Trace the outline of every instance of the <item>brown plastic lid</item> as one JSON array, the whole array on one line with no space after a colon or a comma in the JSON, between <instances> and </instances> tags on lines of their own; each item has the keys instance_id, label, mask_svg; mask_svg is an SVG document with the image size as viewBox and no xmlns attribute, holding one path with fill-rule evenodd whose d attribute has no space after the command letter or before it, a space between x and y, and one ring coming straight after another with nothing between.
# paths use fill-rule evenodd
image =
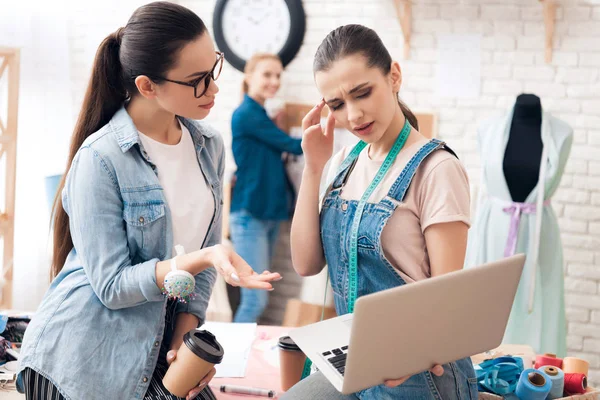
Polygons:
<instances>
[{"instance_id":1,"label":"brown plastic lid","mask_svg":"<svg viewBox=\"0 0 600 400\"><path fill-rule=\"evenodd\" d=\"M279 347L280 348L284 350L297 351L301 351L301 350L296 344L290 336L284 336L279 339L278 345Z\"/></svg>"}]
</instances>

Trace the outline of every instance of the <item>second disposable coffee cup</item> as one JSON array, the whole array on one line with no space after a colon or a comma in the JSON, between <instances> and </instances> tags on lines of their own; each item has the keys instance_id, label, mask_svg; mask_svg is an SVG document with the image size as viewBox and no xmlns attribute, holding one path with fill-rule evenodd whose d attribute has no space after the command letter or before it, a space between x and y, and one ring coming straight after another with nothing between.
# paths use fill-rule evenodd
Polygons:
<instances>
[{"instance_id":1,"label":"second disposable coffee cup","mask_svg":"<svg viewBox=\"0 0 600 400\"><path fill-rule=\"evenodd\" d=\"M176 358L171 364L163 379L163 385L168 391L177 396L185 398L188 394L190 390L197 386L215 365L221 363L224 353L223 347L219 344L214 335L207 331L195 329L185 334L183 342L178 350Z\"/></svg>"},{"instance_id":2,"label":"second disposable coffee cup","mask_svg":"<svg viewBox=\"0 0 600 400\"><path fill-rule=\"evenodd\" d=\"M287 391L293 386L301 380L303 370L306 359L306 357L301 350L289 336L284 336L279 339L278 346L279 346L280 362L281 385L283 391Z\"/></svg>"}]
</instances>

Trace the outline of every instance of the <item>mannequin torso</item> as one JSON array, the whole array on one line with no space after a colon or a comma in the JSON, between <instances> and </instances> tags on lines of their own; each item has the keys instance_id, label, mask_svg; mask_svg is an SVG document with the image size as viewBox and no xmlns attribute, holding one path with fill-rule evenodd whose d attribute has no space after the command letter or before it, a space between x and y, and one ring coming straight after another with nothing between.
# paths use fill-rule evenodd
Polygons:
<instances>
[{"instance_id":1,"label":"mannequin torso","mask_svg":"<svg viewBox=\"0 0 600 400\"><path fill-rule=\"evenodd\" d=\"M503 169L507 185L513 201L518 202L524 202L538 182L541 157L543 146L541 135L542 109L539 97L532 94L522 94L517 97L507 145L504 156Z\"/></svg>"}]
</instances>

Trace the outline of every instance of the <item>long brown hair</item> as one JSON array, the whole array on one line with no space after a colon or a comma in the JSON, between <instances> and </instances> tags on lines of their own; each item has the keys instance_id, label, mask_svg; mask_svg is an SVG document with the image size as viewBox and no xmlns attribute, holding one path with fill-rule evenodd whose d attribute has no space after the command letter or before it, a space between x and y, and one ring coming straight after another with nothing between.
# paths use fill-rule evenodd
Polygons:
<instances>
[{"instance_id":1,"label":"long brown hair","mask_svg":"<svg viewBox=\"0 0 600 400\"><path fill-rule=\"evenodd\" d=\"M154 2L138 8L133 14L125 27L120 28L102 41L96 53L92 73L72 137L66 171L61 180L53 205L53 254L51 270L52 277L56 276L62 269L68 255L73 248L68 216L62 206L61 195L73 159L86 138L107 124L128 98L132 97L137 91L135 80L136 76L145 75L157 83L162 82L166 73L174 64L179 51L183 46L199 37L207 31L206 26L197 15L185 7L169 2Z\"/></svg>"},{"instance_id":2,"label":"long brown hair","mask_svg":"<svg viewBox=\"0 0 600 400\"><path fill-rule=\"evenodd\" d=\"M246 63L244 69L244 79L242 85L242 93L247 94L249 89L249 85L246 81L246 75L251 74L255 69L259 62L265 60L276 60L280 62L282 61L277 55L269 53L255 53Z\"/></svg>"},{"instance_id":3,"label":"long brown hair","mask_svg":"<svg viewBox=\"0 0 600 400\"><path fill-rule=\"evenodd\" d=\"M351 24L338 27L329 33L319 46L316 52L313 65L313 71L316 72L328 70L334 62L345 57L356 54L362 54L368 61L368 67L378 67L385 75L391 71L392 59L390 54L375 31L362 25ZM399 105L402 112L411 125L418 130L418 122L416 117L406 105L398 98Z\"/></svg>"}]
</instances>

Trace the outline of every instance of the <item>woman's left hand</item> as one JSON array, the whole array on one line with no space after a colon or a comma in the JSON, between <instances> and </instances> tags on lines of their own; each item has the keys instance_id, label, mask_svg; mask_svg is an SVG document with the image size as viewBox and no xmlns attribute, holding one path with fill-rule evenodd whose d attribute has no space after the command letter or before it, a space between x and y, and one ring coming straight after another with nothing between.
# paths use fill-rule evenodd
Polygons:
<instances>
[{"instance_id":1,"label":"woman's left hand","mask_svg":"<svg viewBox=\"0 0 600 400\"><path fill-rule=\"evenodd\" d=\"M407 381L407 380L411 378L411 376L406 376L408 377L405 377L393 380L387 380L384 382L385 386L390 387L395 387L400 385ZM444 372L444 367L440 365L436 365L428 371L432 373L437 376L442 376Z\"/></svg>"},{"instance_id":2,"label":"woman's left hand","mask_svg":"<svg viewBox=\"0 0 600 400\"><path fill-rule=\"evenodd\" d=\"M253 270L251 266L228 245L219 244L200 251L209 251L211 263L229 285L252 289L273 290L271 283L283 279L279 273L272 273L268 271L259 274Z\"/></svg>"},{"instance_id":3,"label":"woman's left hand","mask_svg":"<svg viewBox=\"0 0 600 400\"><path fill-rule=\"evenodd\" d=\"M191 389L186 397L186 400L193 400L199 395L201 391L205 389L216 373L216 369L213 367L209 372L200 382L197 387ZM170 365L176 358L177 354L177 350L170 350L167 354L167 363Z\"/></svg>"}]
</instances>

